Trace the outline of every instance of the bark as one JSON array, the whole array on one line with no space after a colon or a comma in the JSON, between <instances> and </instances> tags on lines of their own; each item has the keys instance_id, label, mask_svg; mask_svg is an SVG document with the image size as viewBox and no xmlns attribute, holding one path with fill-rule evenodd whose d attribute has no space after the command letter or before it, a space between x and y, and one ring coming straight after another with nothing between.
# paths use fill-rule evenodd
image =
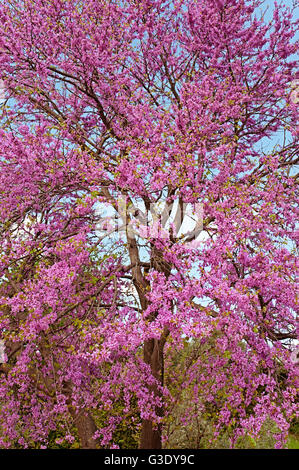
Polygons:
<instances>
[{"instance_id":1,"label":"bark","mask_svg":"<svg viewBox=\"0 0 299 470\"><path fill-rule=\"evenodd\" d=\"M151 369L152 375L158 380L158 385L155 386L149 385L149 392L153 392L155 397L162 397L159 389L159 385L163 386L164 372L164 363L163 352L165 340L151 339L144 342L144 351L143 349L145 363L149 364ZM161 424L156 425L150 420L143 420L142 427L140 445L140 449L162 449L162 428ZM156 408L156 412L157 416L162 417L163 415L163 405Z\"/></svg>"},{"instance_id":2,"label":"bark","mask_svg":"<svg viewBox=\"0 0 299 470\"><path fill-rule=\"evenodd\" d=\"M78 414L71 410L70 409L70 413L73 418L75 427L76 426L80 443L80 448L85 449L94 449L98 448L98 441L92 438L97 429L93 419L90 413L83 414L82 412Z\"/></svg>"},{"instance_id":3,"label":"bark","mask_svg":"<svg viewBox=\"0 0 299 470\"><path fill-rule=\"evenodd\" d=\"M80 448L85 449L94 449L99 448L99 441L93 438L93 436L97 430L94 420L91 415L87 410L80 410L80 412L77 412L72 405L71 401L72 397L72 384L70 381L64 383L64 392L67 397L67 401L68 409L70 414L73 419L73 423L77 430L80 443Z\"/></svg>"},{"instance_id":4,"label":"bark","mask_svg":"<svg viewBox=\"0 0 299 470\"><path fill-rule=\"evenodd\" d=\"M143 348L143 354L145 363L149 365L153 376L158 382L157 386L148 385L149 392L154 394L155 397L163 398L159 389L164 384L164 347L169 331L165 329L160 339L150 339L145 341ZM138 294L142 310L145 311L148 305L146 293L150 287L150 284L143 274L141 269L141 265L137 243L135 237L127 233L128 239L128 249L131 263L133 267L132 272L133 282ZM153 421L144 419L142 422L142 426L140 444L140 449L162 449L162 424L156 425ZM164 273L167 279L170 273L171 268L167 262L163 259L163 253L158 250L152 244L151 251L151 265L157 270ZM164 412L163 405L155 409L156 413L158 417L163 417ZM153 313L147 318L150 323L157 317L157 313Z\"/></svg>"}]
</instances>

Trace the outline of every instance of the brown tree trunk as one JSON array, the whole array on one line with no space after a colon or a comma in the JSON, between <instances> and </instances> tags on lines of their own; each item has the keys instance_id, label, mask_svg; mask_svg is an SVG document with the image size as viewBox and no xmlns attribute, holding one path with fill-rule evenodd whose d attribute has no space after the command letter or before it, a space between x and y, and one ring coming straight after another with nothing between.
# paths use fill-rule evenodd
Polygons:
<instances>
[{"instance_id":1,"label":"brown tree trunk","mask_svg":"<svg viewBox=\"0 0 299 470\"><path fill-rule=\"evenodd\" d=\"M157 380L159 385L163 387L164 371L164 363L163 352L165 341L164 339L151 339L144 342L144 362L150 365L152 374ZM162 428L161 423L155 426L153 422L149 420L143 420L142 425L140 444L140 449L162 449ZM161 393L158 386L149 385L149 391L154 393L155 397L162 397ZM161 417L163 416L163 405L156 408L156 414Z\"/></svg>"},{"instance_id":2,"label":"brown tree trunk","mask_svg":"<svg viewBox=\"0 0 299 470\"><path fill-rule=\"evenodd\" d=\"M72 385L71 381L69 381L64 383L64 392L67 397L67 401L68 409L70 414L73 419L73 423L77 430L80 443L80 448L85 449L94 449L99 448L99 444L98 440L93 439L93 436L97 430L94 420L89 412L84 410L84 409L78 413L74 408L71 403L72 395Z\"/></svg>"},{"instance_id":3,"label":"brown tree trunk","mask_svg":"<svg viewBox=\"0 0 299 470\"><path fill-rule=\"evenodd\" d=\"M70 410L70 414L71 414L74 420L74 425L76 426L80 443L80 448L85 449L94 449L98 448L97 441L92 438L97 429L93 419L89 413L85 414L77 414L73 411Z\"/></svg>"},{"instance_id":4,"label":"brown tree trunk","mask_svg":"<svg viewBox=\"0 0 299 470\"><path fill-rule=\"evenodd\" d=\"M169 330L165 329L160 339L150 339L145 341L143 349L144 362L149 365L153 376L157 381L159 385L148 385L148 391L153 393L155 397L163 398L159 387L163 386L164 378L164 347ZM140 261L138 247L135 237L127 232L128 242L128 249L130 258L132 265L132 274L133 282L138 294L142 310L145 311L148 306L148 302L146 294L150 288L150 283L143 274ZM162 449L162 428L161 424L156 425L150 420L144 419L142 423L141 435L139 449ZM161 252L153 245L151 248L151 261L148 267L152 266L157 270L164 273L167 279L170 273L170 266L165 261ZM163 404L159 407L156 407L156 415L162 418L164 413ZM155 320L157 313L153 313L146 319L150 322Z\"/></svg>"}]
</instances>

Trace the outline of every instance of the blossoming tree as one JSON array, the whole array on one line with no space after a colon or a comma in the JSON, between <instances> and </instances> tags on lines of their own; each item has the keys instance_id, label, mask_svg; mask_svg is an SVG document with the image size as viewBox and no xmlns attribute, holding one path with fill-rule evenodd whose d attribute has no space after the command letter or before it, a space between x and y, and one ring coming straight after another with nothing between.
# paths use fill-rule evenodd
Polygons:
<instances>
[{"instance_id":1,"label":"blossoming tree","mask_svg":"<svg viewBox=\"0 0 299 470\"><path fill-rule=\"evenodd\" d=\"M277 446L282 446L291 420L296 415L296 362L291 357L296 336L296 252L297 179L294 170L296 162L296 100L291 99L295 71L292 12L276 5L271 23L264 22L261 1L111 0L0 0L0 76L5 88L1 109L0 174L0 339L4 342L6 358L0 365L0 446L6 447L48 446L50 431L60 429L66 442L78 438L82 448L117 447L115 433L122 421L135 424L140 436L140 448L161 448L163 440L167 441L166 422L174 399L170 384L180 379L173 374L172 357L187 342L200 344L205 353L191 357L181 388L188 387L194 402L217 407L216 434L228 425L232 431L231 446L245 433L257 437L264 421L270 418L277 426ZM186 204L203 210L196 213L203 233L182 233L180 215ZM165 208L152 226L139 213L150 214L161 200ZM103 224L103 207L118 215L117 224ZM170 213L176 215L167 223Z\"/></svg>"}]
</instances>

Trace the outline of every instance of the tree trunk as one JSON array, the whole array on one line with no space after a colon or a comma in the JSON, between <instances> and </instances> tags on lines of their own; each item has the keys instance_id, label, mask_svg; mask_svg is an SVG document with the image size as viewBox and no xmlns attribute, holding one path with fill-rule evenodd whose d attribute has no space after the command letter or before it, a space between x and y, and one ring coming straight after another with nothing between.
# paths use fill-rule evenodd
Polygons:
<instances>
[{"instance_id":1,"label":"tree trunk","mask_svg":"<svg viewBox=\"0 0 299 470\"><path fill-rule=\"evenodd\" d=\"M164 363L163 352L165 341L164 339L156 340L158 339L151 339L144 342L144 359L145 363L149 364L153 375L157 380L159 385L163 387L164 371ZM140 445L140 449L162 449L162 428L161 424L154 426L154 423L150 420L143 420L142 425ZM160 391L158 386L149 385L149 392L153 392L155 397L162 397L161 391ZM156 412L157 416L162 417L163 415L163 405L156 408Z\"/></svg>"},{"instance_id":2,"label":"tree trunk","mask_svg":"<svg viewBox=\"0 0 299 470\"><path fill-rule=\"evenodd\" d=\"M163 398L162 394L158 387L163 386L164 380L164 359L163 352L166 339L169 332L166 328L160 339L149 339L144 342L143 350L144 362L149 365L153 376L157 381L159 385L148 385L149 393L153 393L155 397ZM150 283L142 273L138 247L135 237L131 234L127 232L129 254L132 265L132 272L133 282L138 294L142 310L145 311L148 306L148 302L146 294L150 287ZM140 444L139 449L162 449L162 424L155 425L151 420L144 419L142 424ZM151 260L148 266L152 266L157 270L164 273L167 279L170 273L170 269L169 264L164 261L163 254L152 245L151 248ZM156 416L163 417L164 411L163 404L159 407L156 407ZM157 316L156 311L147 318L149 322L154 321Z\"/></svg>"},{"instance_id":3,"label":"tree trunk","mask_svg":"<svg viewBox=\"0 0 299 470\"><path fill-rule=\"evenodd\" d=\"M85 414L82 413L77 415L74 411L70 410L70 414L71 414L74 420L74 425L76 426L80 443L80 448L85 449L94 449L98 448L97 441L92 438L97 429L93 419L89 413Z\"/></svg>"},{"instance_id":4,"label":"tree trunk","mask_svg":"<svg viewBox=\"0 0 299 470\"><path fill-rule=\"evenodd\" d=\"M99 447L99 441L92 438L97 430L94 420L89 412L84 409L78 413L74 408L71 403L72 399L72 385L71 381L64 382L64 392L67 397L67 401L68 409L70 414L73 419L73 423L77 430L80 443L80 448L85 449L95 449Z\"/></svg>"}]
</instances>

